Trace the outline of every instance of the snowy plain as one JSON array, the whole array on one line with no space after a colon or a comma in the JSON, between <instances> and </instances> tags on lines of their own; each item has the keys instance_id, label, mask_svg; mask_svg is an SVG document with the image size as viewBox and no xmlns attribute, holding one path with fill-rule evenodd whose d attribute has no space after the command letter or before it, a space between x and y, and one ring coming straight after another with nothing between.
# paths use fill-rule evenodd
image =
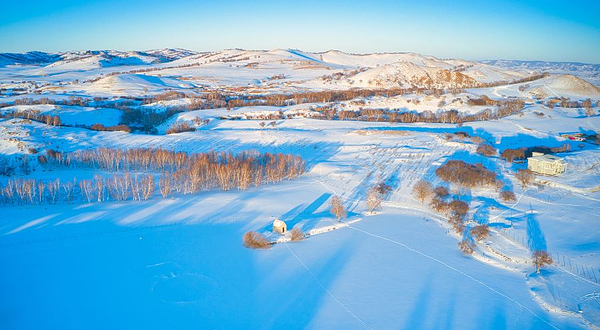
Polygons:
<instances>
[{"instance_id":1,"label":"snowy plain","mask_svg":"<svg viewBox=\"0 0 600 330\"><path fill-rule=\"evenodd\" d=\"M593 116L586 116L581 108L546 107L542 102L556 95L598 101L597 88L557 74L533 82L472 89L456 94L444 94L446 108L474 114L484 109L466 102L481 95L496 98L515 96L528 100L523 112L495 120L457 124L367 122L313 119L310 114L322 103L281 106L255 106L198 110L174 114L152 134L96 131L75 125L119 124L119 112L117 108L43 105L10 105L1 109L2 113L34 109L60 117L67 126L53 126L17 118L0 119L0 153L7 157L21 157L31 148L70 151L102 147L127 148L158 148L195 153L213 150L279 152L301 156L307 162L307 173L298 178L239 191L205 191L195 195L155 196L147 201L27 205L0 205L0 326L4 329L463 329L592 329L600 326L600 165L598 144L571 142L559 136L566 132L599 132L600 122L597 105ZM426 66L429 71L465 65L474 78L487 71L482 82L526 77L533 69L519 70L457 60L441 60L412 53L359 55L330 52L319 54L279 50L265 52L232 50L213 54L185 54L182 58L156 63L143 59L106 66L98 57L45 65L6 66L0 69L0 83L4 88L0 104L24 97L135 97L171 90L202 93L203 88L220 89L249 88L252 92L295 91L348 88L352 83L322 80L320 76L363 68L363 87L369 87L380 68ZM483 163L517 194L516 202L502 202L493 188L474 188L462 197L470 202L469 225L489 224L491 236L477 245L472 256L462 255L456 244L461 240L445 219L411 196L412 187L422 177L441 185L434 169L452 158ZM477 145L467 140L446 139L444 135L460 131L479 137L499 149L570 144L571 152L561 154L570 165L564 176L537 178L545 181L524 189L513 176L524 164L507 163L498 156L484 157L475 152ZM439 98L413 94L365 99L362 106L420 112L438 110ZM22 178L54 179L91 178L97 172L84 169L50 170L34 165L34 172L15 175ZM302 242L292 242L271 233L272 216L311 234ZM379 210L370 214L364 202L369 187L384 181L392 187ZM242 235L252 229L280 242L267 250L249 250L242 245ZM546 249L556 261L537 275L531 261L532 250ZM197 116L209 121L192 132L164 134L174 122L192 122ZM328 209L333 195L341 196L349 216L339 223ZM265 128L251 116L281 111L286 117ZM101 73L129 71L149 66L165 70L100 77ZM167 104L187 103L185 99L143 106L160 112ZM411 69L394 76L409 81L416 71ZM358 109L360 105L345 102L345 109ZM175 66L202 62L193 68ZM548 95L536 100L540 89ZM279 73L285 79L268 80Z\"/></svg>"}]
</instances>

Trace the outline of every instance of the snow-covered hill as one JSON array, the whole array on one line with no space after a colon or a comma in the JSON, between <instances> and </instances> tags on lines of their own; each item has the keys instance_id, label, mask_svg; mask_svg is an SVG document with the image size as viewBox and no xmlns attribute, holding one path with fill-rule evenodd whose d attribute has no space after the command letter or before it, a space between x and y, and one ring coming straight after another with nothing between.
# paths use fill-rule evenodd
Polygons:
<instances>
[{"instance_id":1,"label":"snow-covered hill","mask_svg":"<svg viewBox=\"0 0 600 330\"><path fill-rule=\"evenodd\" d=\"M548 72L558 74L570 74L586 80L598 86L600 85L600 64L590 64L574 62L558 62L536 61L503 60L486 60L481 62L501 68L512 70L529 70L541 72Z\"/></svg>"},{"instance_id":2,"label":"snow-covered hill","mask_svg":"<svg viewBox=\"0 0 600 330\"><path fill-rule=\"evenodd\" d=\"M335 51L314 53L293 49L257 50L232 49L215 52L164 49L144 51L91 51L0 55L0 186L0 329L414 329L594 329L600 326L600 221L600 148L600 91L581 76L594 66L563 66L578 74L542 74L549 66L495 62L477 62L408 53L351 54ZM526 160L510 162L501 153L523 151L549 150L568 164L565 172L556 176L537 175L530 183L523 179ZM437 170L451 161L472 163L470 175L485 174L487 184L471 186L469 175L457 175L461 180L442 179ZM267 250L250 250L241 244L248 230L264 235L272 243ZM303 241L293 242L290 233L273 233L273 217L308 234ZM537 274L531 254L545 250L554 260ZM436 189L422 199L413 190L422 179ZM330 207L337 196L347 214L338 220ZM268 180L287 170L283 181ZM382 203L373 208L373 194ZM488 235L473 234L485 227Z\"/></svg>"},{"instance_id":3,"label":"snow-covered hill","mask_svg":"<svg viewBox=\"0 0 600 330\"><path fill-rule=\"evenodd\" d=\"M351 54L333 50L320 53L314 53L293 49L257 50L232 49L215 52L197 52L181 49L161 49L145 51L75 51L52 54L35 52L24 54L0 54L0 65L24 65L18 76L25 81L89 80L102 78L103 73L143 73L147 75L166 75L172 79L183 78L198 85L217 86L221 85L258 86L265 85L296 86L300 88L387 88L394 87L451 88L467 88L516 82L549 70L553 72L573 72L579 77L588 76L594 79L598 74L599 66L573 63L524 62L512 61L491 61L475 62L458 59L440 59L433 56L408 53ZM7 76L0 75L0 80L15 82L10 70L5 70ZM183 85L169 83L167 89ZM284 77L274 81L270 81L272 77ZM49 74L55 78L48 79Z\"/></svg>"}]
</instances>

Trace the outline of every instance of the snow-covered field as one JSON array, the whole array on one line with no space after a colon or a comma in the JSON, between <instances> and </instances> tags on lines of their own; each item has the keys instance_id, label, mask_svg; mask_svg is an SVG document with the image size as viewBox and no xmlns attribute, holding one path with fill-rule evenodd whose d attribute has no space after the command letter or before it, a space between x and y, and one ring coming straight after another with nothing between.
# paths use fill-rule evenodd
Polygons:
<instances>
[{"instance_id":1,"label":"snow-covered field","mask_svg":"<svg viewBox=\"0 0 600 330\"><path fill-rule=\"evenodd\" d=\"M180 49L148 52L67 53L49 56L0 57L0 114L37 110L43 115L60 116L62 126L20 118L0 118L0 160L19 161L28 154L31 169L0 177L1 185L16 177L69 181L113 173L83 168L53 168L40 165L37 157L49 149L67 152L98 148L155 148L192 153L219 151L237 153L250 150L298 155L306 162L306 173L295 179L239 190L203 192L162 198L158 192L148 200L0 205L0 329L592 329L600 326L600 150L594 141L569 141L559 135L565 133L597 134L600 130L598 87L573 76L552 75L531 81L477 88L457 85L472 80L482 84L518 80L536 73L536 68L440 59L411 53L356 55L332 51L317 54L291 50L257 51L230 50L217 53L193 53ZM123 111L115 102L126 100L147 111L163 112L167 107L191 104L189 97L149 103L139 99L171 90L203 96L216 90L261 94L346 89L350 87L423 87L422 75L433 75L448 69L450 80L434 79L428 88L461 89L437 96L421 92L386 97L376 96L344 101L192 110L175 113L155 127L155 134L99 131L86 128L94 124L120 125ZM494 188L474 188L458 192L470 206L465 226L489 225L490 236L477 244L472 255L462 254L457 245L464 237L454 232L446 217L414 198L412 188L421 179L444 185L434 170L451 159L482 164L495 172L504 186L514 190L516 201L503 202ZM472 115L491 107L468 103L484 95L495 100L518 97L526 101L523 111L500 119L453 124L384 122L318 119L319 106L351 111L368 108L420 113L454 110ZM558 147L567 142L572 150L558 154L568 162L567 172L559 176L537 176L535 184L523 188L514 173L527 166L477 154L474 139L447 138L458 131L477 137L499 149L541 146ZM246 231L256 231L279 243L264 251L245 248L241 241ZM380 209L370 213L365 202L368 190L382 181L390 186ZM298 243L271 231L274 216L309 235ZM60 100L76 97L89 98L88 104L13 104L15 100L44 98ZM546 106L554 97L567 97L572 101L592 100L592 115L582 107ZM546 250L555 262L536 273L531 256L534 250ZM339 195L349 214L339 223L330 210L330 200ZM164 134L174 123L189 123L196 131ZM339 73L340 79L321 78Z\"/></svg>"}]
</instances>

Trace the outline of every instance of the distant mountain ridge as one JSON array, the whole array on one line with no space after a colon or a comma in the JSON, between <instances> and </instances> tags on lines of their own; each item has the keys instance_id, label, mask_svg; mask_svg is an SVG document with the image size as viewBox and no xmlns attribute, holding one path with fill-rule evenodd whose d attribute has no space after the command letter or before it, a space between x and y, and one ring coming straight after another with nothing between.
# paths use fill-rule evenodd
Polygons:
<instances>
[{"instance_id":1,"label":"distant mountain ridge","mask_svg":"<svg viewBox=\"0 0 600 330\"><path fill-rule=\"evenodd\" d=\"M107 86L129 86L135 83L152 87L167 85L177 88L186 88L185 79L197 80L203 84L214 84L218 81L236 84L240 83L239 77L256 76L256 80L243 80L243 84L259 84L270 82L274 76L281 81L289 78L291 73L303 72L292 82L299 88L415 88L460 89L488 87L525 82L541 78L545 72L561 75L571 75L584 80L562 79L550 88L534 89L535 94L553 95L562 85L574 95L596 95L598 89L585 85L588 81L597 86L600 81L600 64L590 64L571 62L561 62L498 60L470 61L459 59L441 59L434 56L407 52L354 54L333 50L322 52L307 52L295 49L254 50L230 49L214 52L200 52L177 48L167 48L143 51L93 50L54 53L32 52L19 54L11 53L0 53L0 67L21 66L20 77L43 77L69 74L78 76L80 80L89 82L100 81L96 87L104 91ZM151 76L164 74L180 80L180 84L171 80L154 84ZM120 79L102 79L106 76L119 75ZM127 74L139 74L135 76L123 76Z\"/></svg>"},{"instance_id":2,"label":"distant mountain ridge","mask_svg":"<svg viewBox=\"0 0 600 330\"><path fill-rule=\"evenodd\" d=\"M94 58L106 65L111 65L114 60L114 65L126 65L152 63L161 63L168 62L196 54L197 52L183 49L173 48L160 49L144 51L132 51L98 50L72 51L53 53L35 51L24 53L0 53L0 67L11 65L46 65L58 62L63 62L67 63Z\"/></svg>"},{"instance_id":3,"label":"distant mountain ridge","mask_svg":"<svg viewBox=\"0 0 600 330\"><path fill-rule=\"evenodd\" d=\"M570 74L586 80L591 83L600 86L600 64L595 64L575 62L563 62L541 61L504 60L484 60L478 62L501 68L512 70L533 70L547 72L555 74Z\"/></svg>"}]
</instances>

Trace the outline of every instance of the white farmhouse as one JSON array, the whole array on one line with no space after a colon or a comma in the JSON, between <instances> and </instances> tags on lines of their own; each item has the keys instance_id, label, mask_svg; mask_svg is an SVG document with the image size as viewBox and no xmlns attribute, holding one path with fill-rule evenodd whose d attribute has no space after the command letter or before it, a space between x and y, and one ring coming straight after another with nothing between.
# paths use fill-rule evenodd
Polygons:
<instances>
[{"instance_id":1,"label":"white farmhouse","mask_svg":"<svg viewBox=\"0 0 600 330\"><path fill-rule=\"evenodd\" d=\"M287 230L287 226L285 222L278 219L275 219L273 222L273 232L281 234L284 234Z\"/></svg>"},{"instance_id":2,"label":"white farmhouse","mask_svg":"<svg viewBox=\"0 0 600 330\"><path fill-rule=\"evenodd\" d=\"M553 155L548 155L538 152L533 152L531 157L528 158L528 169L534 172L547 175L557 175L564 172L567 168L567 164L564 159Z\"/></svg>"}]
</instances>

